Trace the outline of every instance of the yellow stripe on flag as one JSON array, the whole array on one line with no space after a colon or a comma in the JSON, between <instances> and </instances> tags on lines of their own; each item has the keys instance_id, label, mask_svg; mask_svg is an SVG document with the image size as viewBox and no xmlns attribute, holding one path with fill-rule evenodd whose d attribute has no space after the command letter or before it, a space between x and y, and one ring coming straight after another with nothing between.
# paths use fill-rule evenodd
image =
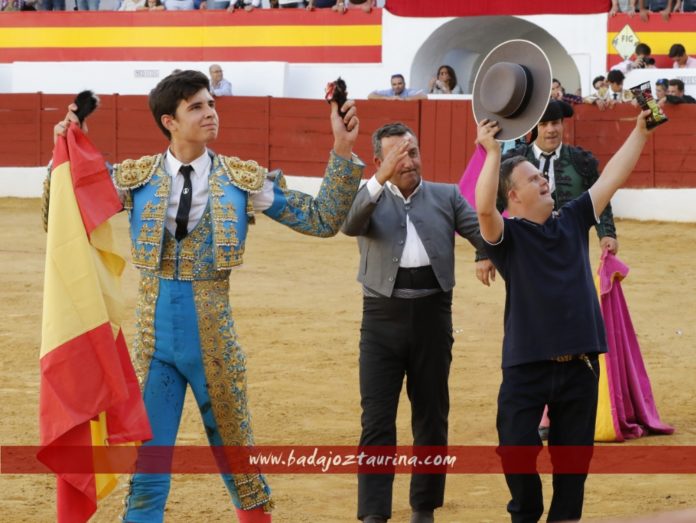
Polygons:
<instances>
[{"instance_id":1,"label":"yellow stripe on flag","mask_svg":"<svg viewBox=\"0 0 696 523\"><path fill-rule=\"evenodd\" d=\"M692 49L696 49L696 32L656 32L636 31L636 34L641 42L647 43L650 47L653 55L668 55L671 46L675 43L681 43L687 50ZM607 53L610 55L618 55L612 44L612 41L617 33L607 33Z\"/></svg>"},{"instance_id":2,"label":"yellow stripe on flag","mask_svg":"<svg viewBox=\"0 0 696 523\"><path fill-rule=\"evenodd\" d=\"M61 202L49 208L49 223L57 224L49 233L47 238L42 329L41 354L42 358L54 349L110 320L102 293L95 293L93 289L99 289L101 284L99 274L94 262L94 249L90 246L81 217L74 191L69 166L67 162L54 168L51 177L51 202Z\"/></svg>"},{"instance_id":3,"label":"yellow stripe on flag","mask_svg":"<svg viewBox=\"0 0 696 523\"><path fill-rule=\"evenodd\" d=\"M0 48L133 48L200 47L302 47L325 46L380 46L382 42L381 25L306 26L207 26L185 27L79 27L0 28Z\"/></svg>"}]
</instances>

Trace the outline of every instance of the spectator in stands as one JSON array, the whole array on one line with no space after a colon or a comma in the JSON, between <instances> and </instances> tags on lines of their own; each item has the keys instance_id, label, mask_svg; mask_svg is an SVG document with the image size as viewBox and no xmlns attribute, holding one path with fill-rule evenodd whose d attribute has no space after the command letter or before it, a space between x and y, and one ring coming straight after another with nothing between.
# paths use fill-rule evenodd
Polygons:
<instances>
[{"instance_id":1,"label":"spectator in stands","mask_svg":"<svg viewBox=\"0 0 696 523\"><path fill-rule=\"evenodd\" d=\"M235 6L231 6L230 0L201 0L199 7L200 10L224 10L233 11Z\"/></svg>"},{"instance_id":2,"label":"spectator in stands","mask_svg":"<svg viewBox=\"0 0 696 523\"><path fill-rule=\"evenodd\" d=\"M129 11L146 10L146 0L123 0L123 1L117 11Z\"/></svg>"},{"instance_id":3,"label":"spectator in stands","mask_svg":"<svg viewBox=\"0 0 696 523\"><path fill-rule=\"evenodd\" d=\"M372 8L377 7L377 2L374 0L348 0L347 6L359 8L363 10L363 11L367 13L371 12Z\"/></svg>"},{"instance_id":4,"label":"spectator in stands","mask_svg":"<svg viewBox=\"0 0 696 523\"><path fill-rule=\"evenodd\" d=\"M405 80L403 75L398 73L391 76L391 89L379 90L375 90L368 95L368 99L401 100L412 100L427 99L427 95L421 90L409 89L405 87Z\"/></svg>"},{"instance_id":5,"label":"spectator in stands","mask_svg":"<svg viewBox=\"0 0 696 523\"><path fill-rule=\"evenodd\" d=\"M82 11L99 11L100 0L76 0L77 10Z\"/></svg>"},{"instance_id":6,"label":"spectator in stands","mask_svg":"<svg viewBox=\"0 0 696 523\"><path fill-rule=\"evenodd\" d=\"M301 0L300 1L294 0L277 0L278 7L281 8L304 8L305 6L305 2Z\"/></svg>"},{"instance_id":7,"label":"spectator in stands","mask_svg":"<svg viewBox=\"0 0 696 523\"><path fill-rule=\"evenodd\" d=\"M351 0L347 2L344 0L308 0L307 10L311 11L317 8L329 8L339 13L345 13L348 7L359 7L364 11L369 13L376 4L375 0Z\"/></svg>"},{"instance_id":8,"label":"spectator in stands","mask_svg":"<svg viewBox=\"0 0 696 523\"><path fill-rule=\"evenodd\" d=\"M40 9L50 11L65 11L65 0L40 0Z\"/></svg>"},{"instance_id":9,"label":"spectator in stands","mask_svg":"<svg viewBox=\"0 0 696 523\"><path fill-rule=\"evenodd\" d=\"M223 77L223 72L219 64L213 64L209 67L209 71L211 80L211 93L215 96L232 96L232 86L230 82Z\"/></svg>"},{"instance_id":10,"label":"spectator in stands","mask_svg":"<svg viewBox=\"0 0 696 523\"><path fill-rule=\"evenodd\" d=\"M611 106L621 103L631 102L634 98L632 94L629 90L623 89L623 84L626 76L620 71L616 70L611 70L607 75L607 80L609 87L606 93L606 98Z\"/></svg>"},{"instance_id":11,"label":"spectator in stands","mask_svg":"<svg viewBox=\"0 0 696 523\"><path fill-rule=\"evenodd\" d=\"M696 99L693 97L684 93L684 84L682 80L678 79L669 79L666 98L666 103L675 104L684 104L682 103L692 104L696 103Z\"/></svg>"},{"instance_id":12,"label":"spectator in stands","mask_svg":"<svg viewBox=\"0 0 696 523\"><path fill-rule=\"evenodd\" d=\"M671 46L669 53L669 58L673 60L673 68L696 68L696 59L687 55L685 48L682 44L676 43Z\"/></svg>"},{"instance_id":13,"label":"spectator in stands","mask_svg":"<svg viewBox=\"0 0 696 523\"><path fill-rule=\"evenodd\" d=\"M696 12L696 0L677 0L674 8L673 12Z\"/></svg>"},{"instance_id":14,"label":"spectator in stands","mask_svg":"<svg viewBox=\"0 0 696 523\"><path fill-rule=\"evenodd\" d=\"M624 13L631 17L635 14L636 10L636 0L612 0L612 3L609 15L613 17L618 13Z\"/></svg>"},{"instance_id":15,"label":"spectator in stands","mask_svg":"<svg viewBox=\"0 0 696 523\"><path fill-rule=\"evenodd\" d=\"M452 67L448 65L441 65L438 70L436 77L430 78L428 91L432 94L463 94L462 88L458 85L456 73Z\"/></svg>"},{"instance_id":16,"label":"spectator in stands","mask_svg":"<svg viewBox=\"0 0 696 523\"><path fill-rule=\"evenodd\" d=\"M559 80L553 77L552 81L552 85L550 97L553 100L564 101L571 104L578 104L583 102L582 98L577 95L573 95L566 93L565 89Z\"/></svg>"},{"instance_id":17,"label":"spectator in stands","mask_svg":"<svg viewBox=\"0 0 696 523\"><path fill-rule=\"evenodd\" d=\"M655 85L655 100L657 101L658 105L662 105L666 102L666 98L668 86L668 79L665 78L656 80Z\"/></svg>"},{"instance_id":18,"label":"spectator in stands","mask_svg":"<svg viewBox=\"0 0 696 523\"><path fill-rule=\"evenodd\" d=\"M636 45L634 53L635 59L632 60L630 57L626 60L619 63L612 67L612 70L619 70L625 75L635 69L650 68L655 66L655 60L651 56L651 49L649 45L641 42Z\"/></svg>"},{"instance_id":19,"label":"spectator in stands","mask_svg":"<svg viewBox=\"0 0 696 523\"><path fill-rule=\"evenodd\" d=\"M164 5L166 10L170 11L181 10L192 10L196 9L196 4L195 6L194 0L164 0Z\"/></svg>"},{"instance_id":20,"label":"spectator in stands","mask_svg":"<svg viewBox=\"0 0 696 523\"><path fill-rule=\"evenodd\" d=\"M588 104L596 104L600 110L604 110L606 107L606 94L608 90L608 84L604 75L599 75L592 80L592 85L595 90L593 94L589 95L583 99L583 103Z\"/></svg>"},{"instance_id":21,"label":"spectator in stands","mask_svg":"<svg viewBox=\"0 0 696 523\"><path fill-rule=\"evenodd\" d=\"M598 94L605 93L608 88L608 84L604 75L599 75L593 79L592 84L593 87Z\"/></svg>"},{"instance_id":22,"label":"spectator in stands","mask_svg":"<svg viewBox=\"0 0 696 523\"><path fill-rule=\"evenodd\" d=\"M163 4L161 0L146 0L145 6L138 10L161 11L165 10L165 6ZM172 73L179 71L175 69Z\"/></svg>"},{"instance_id":23,"label":"spectator in stands","mask_svg":"<svg viewBox=\"0 0 696 523\"><path fill-rule=\"evenodd\" d=\"M308 0L306 8L308 11L312 11L315 9L320 9L331 8L335 10L335 8L337 5L337 0Z\"/></svg>"},{"instance_id":24,"label":"spectator in stands","mask_svg":"<svg viewBox=\"0 0 696 523\"><path fill-rule=\"evenodd\" d=\"M226 8L228 12L233 12L236 10L243 10L246 12L250 12L257 8L261 8L261 0L237 0L234 2L227 2L230 6Z\"/></svg>"},{"instance_id":25,"label":"spectator in stands","mask_svg":"<svg viewBox=\"0 0 696 523\"><path fill-rule=\"evenodd\" d=\"M659 12L664 20L668 22L673 4L673 0L646 0L640 0L639 7L640 17L643 22L647 22L649 20L649 16L648 12Z\"/></svg>"}]
</instances>

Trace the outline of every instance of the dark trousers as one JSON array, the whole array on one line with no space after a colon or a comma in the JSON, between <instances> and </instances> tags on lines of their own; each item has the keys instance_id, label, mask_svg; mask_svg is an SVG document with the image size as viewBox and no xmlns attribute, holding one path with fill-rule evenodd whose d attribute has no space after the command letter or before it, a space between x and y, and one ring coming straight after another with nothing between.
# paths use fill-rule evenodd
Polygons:
<instances>
[{"instance_id":1,"label":"dark trousers","mask_svg":"<svg viewBox=\"0 0 696 523\"><path fill-rule=\"evenodd\" d=\"M579 470L587 470L592 455L591 448L593 444L597 403L599 367L596 356L591 356L592 370L583 360L574 360L563 363L548 361L530 363L503 369L503 378L498 399L497 427L500 446L533 446L540 450L542 443L538 433L538 425L546 403L548 405L548 415L551 421L548 442L549 446L586 446L585 450L574 454L574 466L579 466ZM537 523L544 511L541 481L538 474L506 474L506 479L512 498L507 507L513 523ZM553 495L547 521L572 521L581 519L586 474L553 474ZM527 458L526 470L533 470L537 452L532 451L530 455L522 456L518 453L506 453L504 447L499 450L504 466L511 464L519 465ZM552 451L551 456L554 467L559 465Z\"/></svg>"},{"instance_id":2,"label":"dark trousers","mask_svg":"<svg viewBox=\"0 0 696 523\"><path fill-rule=\"evenodd\" d=\"M362 409L360 446L396 446L396 417L399 398L405 374L407 378L406 387L412 410L411 422L414 445L431 446L447 446L449 400L448 381L453 341L451 311L452 291L414 299L384 298L364 298L359 360L361 403ZM391 518L393 474L358 474L358 519L372 514ZM415 510L432 510L443 505L445 474L413 474L410 486L410 505Z\"/></svg>"}]
</instances>

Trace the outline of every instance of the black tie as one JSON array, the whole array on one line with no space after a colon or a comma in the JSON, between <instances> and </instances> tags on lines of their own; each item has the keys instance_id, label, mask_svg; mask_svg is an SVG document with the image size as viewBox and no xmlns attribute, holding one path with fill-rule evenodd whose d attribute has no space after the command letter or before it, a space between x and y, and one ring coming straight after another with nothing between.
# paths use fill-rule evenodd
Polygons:
<instances>
[{"instance_id":1,"label":"black tie","mask_svg":"<svg viewBox=\"0 0 696 523\"><path fill-rule=\"evenodd\" d=\"M541 153L541 156L545 161L542 167L542 173L544 177L548 182L549 179L549 171L551 163L552 158L554 157L554 153L547 154L545 153Z\"/></svg>"},{"instance_id":2,"label":"black tie","mask_svg":"<svg viewBox=\"0 0 696 523\"><path fill-rule=\"evenodd\" d=\"M616 93L613 93L613 99L616 100L618 99L618 93L614 92Z\"/></svg>"},{"instance_id":3,"label":"black tie","mask_svg":"<svg viewBox=\"0 0 696 523\"><path fill-rule=\"evenodd\" d=\"M191 174L193 170L193 167L189 165L182 165L179 171L184 177L184 185L180 196L180 200L176 217L176 230L175 237L177 241L182 240L187 234L188 221L192 200L192 193Z\"/></svg>"}]
</instances>

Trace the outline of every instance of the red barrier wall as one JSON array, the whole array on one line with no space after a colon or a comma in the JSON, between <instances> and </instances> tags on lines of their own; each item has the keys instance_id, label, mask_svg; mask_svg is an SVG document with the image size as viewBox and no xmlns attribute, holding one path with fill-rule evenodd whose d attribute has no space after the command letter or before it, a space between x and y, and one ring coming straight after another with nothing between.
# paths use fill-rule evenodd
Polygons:
<instances>
[{"instance_id":1,"label":"red barrier wall","mask_svg":"<svg viewBox=\"0 0 696 523\"><path fill-rule=\"evenodd\" d=\"M257 161L272 169L281 168L289 175L322 176L332 140L328 116L330 107L323 101L258 97L230 97L217 99L221 123L219 138L212 146L215 151ZM474 148L475 128L469 101L432 100L415 102L359 101L361 130L355 152L370 166L372 158L370 136L374 128L391 121L403 121L419 134L423 159L423 175L432 181L457 182ZM0 166L44 166L51 157L53 125L61 119L72 96L36 94L0 94ZM645 147L628 187L696 187L696 105L678 105L665 108L670 121L656 131ZM89 118L89 135L111 163L165 150L168 143L156 126L150 114L145 96L103 95L99 110ZM617 149L633 127L636 109L629 105L600 113L594 106L576 106L576 115L565 122L565 142L579 145L593 152L603 166Z\"/></svg>"}]
</instances>

